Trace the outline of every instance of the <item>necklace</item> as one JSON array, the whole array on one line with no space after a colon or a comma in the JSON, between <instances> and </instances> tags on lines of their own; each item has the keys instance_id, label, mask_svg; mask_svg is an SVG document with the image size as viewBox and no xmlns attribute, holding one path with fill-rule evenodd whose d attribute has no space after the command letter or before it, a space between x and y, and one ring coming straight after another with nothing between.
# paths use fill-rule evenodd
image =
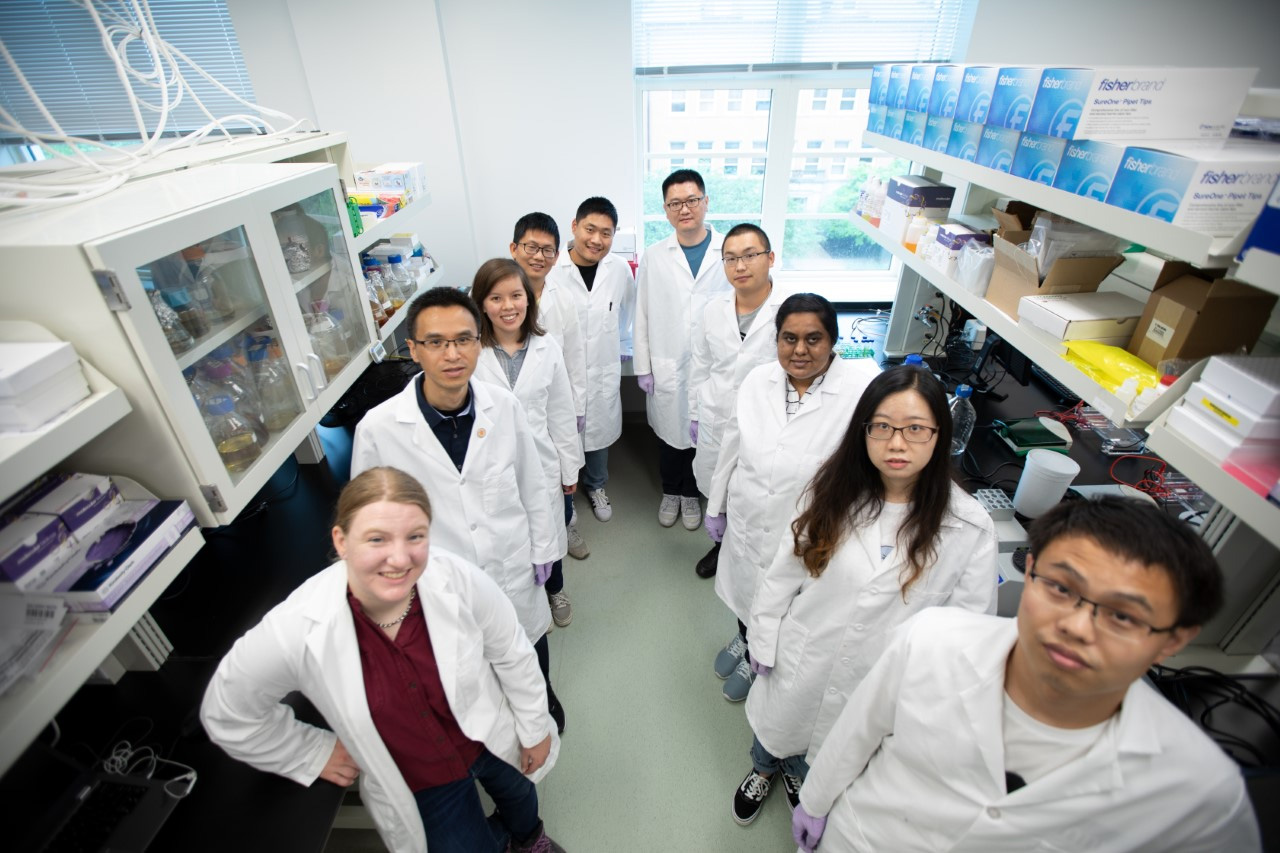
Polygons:
<instances>
[{"instance_id":1,"label":"necklace","mask_svg":"<svg viewBox=\"0 0 1280 853\"><path fill-rule=\"evenodd\" d=\"M405 620L411 611L416 595L416 587L412 587L408 605L403 613L397 618L389 622L383 623L374 623L380 628L385 629L389 629L399 624Z\"/></svg>"}]
</instances>

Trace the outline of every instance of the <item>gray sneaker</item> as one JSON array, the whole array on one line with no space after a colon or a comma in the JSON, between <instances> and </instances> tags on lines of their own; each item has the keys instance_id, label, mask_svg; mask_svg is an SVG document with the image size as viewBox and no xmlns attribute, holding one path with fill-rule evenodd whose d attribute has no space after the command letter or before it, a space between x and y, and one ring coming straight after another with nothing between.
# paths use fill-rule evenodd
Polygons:
<instances>
[{"instance_id":1,"label":"gray sneaker","mask_svg":"<svg viewBox=\"0 0 1280 853\"><path fill-rule=\"evenodd\" d=\"M730 642L717 654L714 664L714 671L716 676L723 680L732 675L738 664L742 660L747 648L747 644L740 633L735 633Z\"/></svg>"},{"instance_id":2,"label":"gray sneaker","mask_svg":"<svg viewBox=\"0 0 1280 853\"><path fill-rule=\"evenodd\" d=\"M561 592L548 594L549 602L554 624L562 628L568 626L572 620L571 602L567 594L562 590Z\"/></svg>"},{"instance_id":3,"label":"gray sneaker","mask_svg":"<svg viewBox=\"0 0 1280 853\"><path fill-rule=\"evenodd\" d=\"M580 560L586 559L591 553L582 535L575 525L571 523L567 528L568 550L569 555L574 558Z\"/></svg>"},{"instance_id":4,"label":"gray sneaker","mask_svg":"<svg viewBox=\"0 0 1280 853\"><path fill-rule=\"evenodd\" d=\"M681 500L679 496L663 494L658 513L658 519L661 526L669 528L673 526L680 515L681 509Z\"/></svg>"},{"instance_id":5,"label":"gray sneaker","mask_svg":"<svg viewBox=\"0 0 1280 853\"><path fill-rule=\"evenodd\" d=\"M756 675L751 671L749 660L745 656L737 665L733 673L727 680L723 689L723 695L726 700L736 703L746 699Z\"/></svg>"},{"instance_id":6,"label":"gray sneaker","mask_svg":"<svg viewBox=\"0 0 1280 853\"><path fill-rule=\"evenodd\" d=\"M698 529L702 522L702 513L699 499L696 497L680 497L680 507L683 526L688 530L692 531Z\"/></svg>"}]
</instances>

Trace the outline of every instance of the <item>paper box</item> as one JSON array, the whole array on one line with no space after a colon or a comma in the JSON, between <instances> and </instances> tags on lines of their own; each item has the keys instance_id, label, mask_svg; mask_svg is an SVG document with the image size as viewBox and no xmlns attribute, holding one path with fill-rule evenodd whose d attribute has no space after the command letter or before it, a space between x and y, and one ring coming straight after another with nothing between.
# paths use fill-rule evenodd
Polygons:
<instances>
[{"instance_id":1,"label":"paper box","mask_svg":"<svg viewBox=\"0 0 1280 853\"><path fill-rule=\"evenodd\" d=\"M983 128L975 162L977 165L1008 173L1011 169L1013 160L1020 135L1019 131L988 125Z\"/></svg>"},{"instance_id":2,"label":"paper box","mask_svg":"<svg viewBox=\"0 0 1280 853\"><path fill-rule=\"evenodd\" d=\"M963 65L944 65L935 66L933 85L928 108L928 112L932 115L944 118L954 118L964 69Z\"/></svg>"},{"instance_id":3,"label":"paper box","mask_svg":"<svg viewBox=\"0 0 1280 853\"><path fill-rule=\"evenodd\" d=\"M905 109L889 107L886 110L886 114L883 134L893 139L901 139L905 120Z\"/></svg>"},{"instance_id":4,"label":"paper box","mask_svg":"<svg viewBox=\"0 0 1280 853\"><path fill-rule=\"evenodd\" d=\"M869 92L869 104L873 106L887 106L887 92L891 65L886 63L884 64L877 64L872 67L872 74Z\"/></svg>"},{"instance_id":5,"label":"paper box","mask_svg":"<svg viewBox=\"0 0 1280 853\"><path fill-rule=\"evenodd\" d=\"M1047 68L1041 76L1026 129L1036 133L1072 139L1127 141L1150 139L1196 139L1219 140L1226 138L1258 70L1249 68L1101 67L1097 68Z\"/></svg>"},{"instance_id":6,"label":"paper box","mask_svg":"<svg viewBox=\"0 0 1280 853\"><path fill-rule=\"evenodd\" d=\"M927 123L929 116L924 112L908 110L905 113L903 129L901 139L905 142L918 146L924 146Z\"/></svg>"},{"instance_id":7,"label":"paper box","mask_svg":"<svg viewBox=\"0 0 1280 853\"><path fill-rule=\"evenodd\" d=\"M1018 248L1016 244L998 235L993 242L995 250L995 267L986 295L987 302L1017 320L1019 302L1023 296L1096 291L1099 284L1122 261L1119 256L1092 258L1062 258L1054 263L1042 282L1039 277L1036 259Z\"/></svg>"},{"instance_id":8,"label":"paper box","mask_svg":"<svg viewBox=\"0 0 1280 853\"><path fill-rule=\"evenodd\" d=\"M91 392L78 359L72 363L33 387L17 395L0 397L0 431L26 432L37 429L89 396Z\"/></svg>"},{"instance_id":9,"label":"paper box","mask_svg":"<svg viewBox=\"0 0 1280 853\"><path fill-rule=\"evenodd\" d=\"M1105 203L1213 236L1234 236L1252 225L1280 175L1280 146L1264 142L1249 144L1244 141L1233 141L1220 150L1129 147L1125 150Z\"/></svg>"},{"instance_id":10,"label":"paper box","mask_svg":"<svg viewBox=\"0 0 1280 853\"><path fill-rule=\"evenodd\" d=\"M1201 381L1218 389L1229 396L1248 400L1251 409L1263 416L1280 416L1280 357L1262 357L1227 355L1220 355L1211 357L1202 374Z\"/></svg>"},{"instance_id":11,"label":"paper box","mask_svg":"<svg viewBox=\"0 0 1280 853\"><path fill-rule=\"evenodd\" d=\"M909 75L907 92L905 104L906 109L923 113L928 113L936 66L931 64L912 65Z\"/></svg>"},{"instance_id":12,"label":"paper box","mask_svg":"<svg viewBox=\"0 0 1280 853\"><path fill-rule=\"evenodd\" d=\"M953 120L952 128L946 151L947 155L971 162L976 161L978 149L985 126L981 123L964 121L958 119Z\"/></svg>"},{"instance_id":13,"label":"paper box","mask_svg":"<svg viewBox=\"0 0 1280 853\"><path fill-rule=\"evenodd\" d=\"M1248 396L1233 394L1203 381L1191 383L1184 397L1185 404L1200 409L1201 413L1217 420L1220 426L1243 439L1280 441L1280 417L1261 415L1252 408Z\"/></svg>"},{"instance_id":14,"label":"paper box","mask_svg":"<svg viewBox=\"0 0 1280 853\"><path fill-rule=\"evenodd\" d=\"M999 68L986 122L989 125L1019 131L1026 129L1027 122L1041 77L1041 67L1006 67Z\"/></svg>"},{"instance_id":15,"label":"paper box","mask_svg":"<svg viewBox=\"0 0 1280 853\"><path fill-rule=\"evenodd\" d=\"M1153 291L1128 347L1129 351L1153 366L1168 358L1200 358L1233 351L1239 347L1252 348L1262 332L1277 301L1277 295L1228 279L1211 281L1186 274L1164 284Z\"/></svg>"},{"instance_id":16,"label":"paper box","mask_svg":"<svg viewBox=\"0 0 1280 853\"><path fill-rule=\"evenodd\" d=\"M992 94L997 80L999 68L990 66L967 66L963 73L954 116L957 121L974 122L985 125L991 103Z\"/></svg>"},{"instance_id":17,"label":"paper box","mask_svg":"<svg viewBox=\"0 0 1280 853\"><path fill-rule=\"evenodd\" d=\"M936 238L936 248L927 255L928 262L948 277L955 278L957 271L957 260L965 245L970 242L977 242L990 245L992 241L991 235L974 231L965 226L954 223L944 223L939 229Z\"/></svg>"},{"instance_id":18,"label":"paper box","mask_svg":"<svg viewBox=\"0 0 1280 853\"><path fill-rule=\"evenodd\" d=\"M887 108L883 105L872 105L868 112L868 116L867 131L884 135L887 112Z\"/></svg>"},{"instance_id":19,"label":"paper box","mask_svg":"<svg viewBox=\"0 0 1280 853\"><path fill-rule=\"evenodd\" d=\"M0 397L11 397L21 395L34 389L63 370L78 363L78 358L71 344L63 342L0 342Z\"/></svg>"},{"instance_id":20,"label":"paper box","mask_svg":"<svg viewBox=\"0 0 1280 853\"><path fill-rule=\"evenodd\" d=\"M941 221L948 215L954 195L954 187L939 184L921 176L903 175L891 179L888 185L881 216L880 229L891 239L897 243L902 243L911 217L919 213L931 220Z\"/></svg>"},{"instance_id":21,"label":"paper box","mask_svg":"<svg viewBox=\"0 0 1280 853\"><path fill-rule=\"evenodd\" d=\"M1011 170L1011 175L1047 185L1052 187L1064 151L1067 144L1066 140L1030 133L1024 133L1020 136L1015 153Z\"/></svg>"},{"instance_id":22,"label":"paper box","mask_svg":"<svg viewBox=\"0 0 1280 853\"><path fill-rule=\"evenodd\" d=\"M891 109L905 109L910 74L912 65L891 65L885 103Z\"/></svg>"},{"instance_id":23,"label":"paper box","mask_svg":"<svg viewBox=\"0 0 1280 853\"><path fill-rule=\"evenodd\" d=\"M953 125L953 118L943 117L935 115L927 116L923 147L931 151L946 153Z\"/></svg>"},{"instance_id":24,"label":"paper box","mask_svg":"<svg viewBox=\"0 0 1280 853\"><path fill-rule=\"evenodd\" d=\"M1124 152L1123 146L1107 142L1091 141L1073 141L1068 143L1063 153L1053 184L1055 188L1099 201L1105 201Z\"/></svg>"},{"instance_id":25,"label":"paper box","mask_svg":"<svg viewBox=\"0 0 1280 853\"><path fill-rule=\"evenodd\" d=\"M1143 303L1123 294L1112 292L1087 292L1083 293L1024 296L1019 303L1019 322L1032 324L1059 340L1098 340L1130 337L1144 308Z\"/></svg>"}]
</instances>

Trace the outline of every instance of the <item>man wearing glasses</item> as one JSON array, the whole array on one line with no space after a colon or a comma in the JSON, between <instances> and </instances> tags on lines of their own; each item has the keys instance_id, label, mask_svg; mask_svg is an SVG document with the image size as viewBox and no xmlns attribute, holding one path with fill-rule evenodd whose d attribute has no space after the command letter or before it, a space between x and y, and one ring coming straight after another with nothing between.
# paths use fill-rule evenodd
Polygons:
<instances>
[{"instance_id":1,"label":"man wearing glasses","mask_svg":"<svg viewBox=\"0 0 1280 853\"><path fill-rule=\"evenodd\" d=\"M786 294L774 287L770 272L775 260L767 234L755 224L743 223L731 228L723 240L721 261L732 290L714 295L694 321L691 339L692 358L689 385L690 440L695 447L693 470L699 492L709 496L725 430L731 418L740 385L752 368L776 360L775 315ZM715 540L711 550L694 566L698 577L709 578L716 574L721 543ZM706 526L713 539L724 534L724 518L707 515Z\"/></svg>"},{"instance_id":2,"label":"man wearing glasses","mask_svg":"<svg viewBox=\"0 0 1280 853\"><path fill-rule=\"evenodd\" d=\"M512 257L526 273L538 304L538 320L548 335L555 339L561 348L573 393L578 432L582 434L586 420L586 388L587 382L586 353L576 307L566 288L547 278L559 253L559 229L554 219L545 213L533 212L521 217L517 222L509 249ZM579 560L587 558L591 553L577 526L576 512L571 495L566 495L567 529L569 555Z\"/></svg>"},{"instance_id":3,"label":"man wearing glasses","mask_svg":"<svg viewBox=\"0 0 1280 853\"><path fill-rule=\"evenodd\" d=\"M395 467L415 477L427 491L432 507L431 546L446 549L476 564L496 581L512 601L521 624L535 649L548 687L549 710L563 732L565 716L549 683L549 651L546 636L552 618L543 585L550 575L553 562L565 556L558 551L554 519L546 498L545 478L534 439L517 398L505 388L471 380L479 355L479 309L467 294L450 287L436 287L415 298L408 307L406 321L411 356L422 370L399 394L370 410L357 425L352 452L351 476L377 466Z\"/></svg>"},{"instance_id":4,"label":"man wearing glasses","mask_svg":"<svg viewBox=\"0 0 1280 853\"><path fill-rule=\"evenodd\" d=\"M1016 621L948 608L929 608L905 623L848 703L813 763L792 819L796 840L805 850L999 851L1260 851L1258 827L1238 767L1191 721L1140 679L1150 666L1181 650L1221 606L1222 575L1207 545L1192 529L1153 506L1119 498L1061 503L1036 521L1031 529L1025 588Z\"/></svg>"},{"instance_id":5,"label":"man wearing glasses","mask_svg":"<svg viewBox=\"0 0 1280 853\"><path fill-rule=\"evenodd\" d=\"M687 530L697 530L702 520L699 491L693 470L695 450L690 433L689 388L692 326L712 295L730 289L723 265L714 260L721 252L724 237L704 225L709 203L704 182L698 171L680 169L667 176L662 185L666 216L676 232L645 251L638 269L634 368L639 386L646 393L647 420L660 440L659 469L663 492L658 514L659 524L671 528L679 517Z\"/></svg>"}]
</instances>

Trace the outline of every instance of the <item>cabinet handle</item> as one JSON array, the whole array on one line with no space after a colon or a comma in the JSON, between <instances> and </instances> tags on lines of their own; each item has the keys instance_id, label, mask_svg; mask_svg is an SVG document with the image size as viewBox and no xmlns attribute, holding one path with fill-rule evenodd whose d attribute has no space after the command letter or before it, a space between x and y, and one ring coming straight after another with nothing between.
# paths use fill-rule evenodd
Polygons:
<instances>
[{"instance_id":1,"label":"cabinet handle","mask_svg":"<svg viewBox=\"0 0 1280 853\"><path fill-rule=\"evenodd\" d=\"M314 363L317 369L317 379L315 379L317 393L327 387L326 375L322 360L315 353L308 353L306 358ZM308 373L310 376L310 369Z\"/></svg>"},{"instance_id":2,"label":"cabinet handle","mask_svg":"<svg viewBox=\"0 0 1280 853\"><path fill-rule=\"evenodd\" d=\"M313 378L311 376L309 368L304 363L295 363L295 371L299 371L305 379L305 383L299 383L305 386L303 389L305 395L308 387L310 388L310 394L306 396L308 402L314 401L318 395Z\"/></svg>"}]
</instances>

